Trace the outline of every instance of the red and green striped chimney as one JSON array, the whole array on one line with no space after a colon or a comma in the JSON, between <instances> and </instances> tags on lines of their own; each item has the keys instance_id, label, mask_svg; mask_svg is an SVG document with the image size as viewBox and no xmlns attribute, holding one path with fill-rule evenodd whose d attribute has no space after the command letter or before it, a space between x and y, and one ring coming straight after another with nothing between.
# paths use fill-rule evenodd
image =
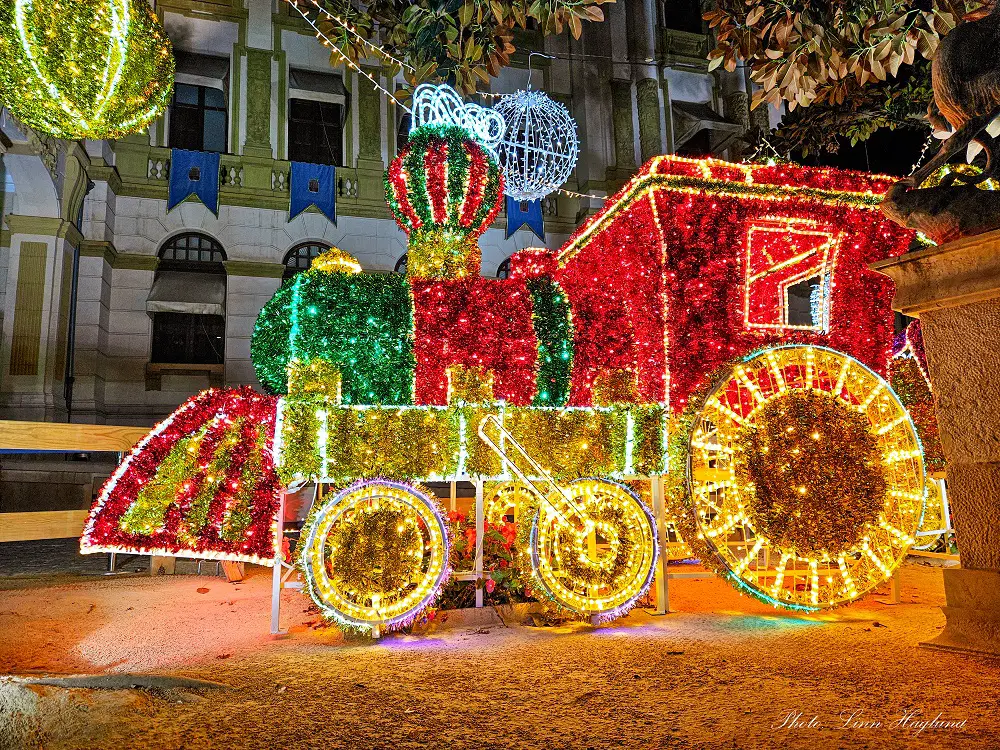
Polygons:
<instances>
[{"instance_id":1,"label":"red and green striped chimney","mask_svg":"<svg viewBox=\"0 0 1000 750\"><path fill-rule=\"evenodd\" d=\"M481 254L477 239L490 225L501 208L504 194L503 175L495 158L463 128L452 125L424 125L412 131L407 145L390 164L385 174L386 199L398 224L408 235L407 274L415 278L452 279L479 275Z\"/></svg>"}]
</instances>

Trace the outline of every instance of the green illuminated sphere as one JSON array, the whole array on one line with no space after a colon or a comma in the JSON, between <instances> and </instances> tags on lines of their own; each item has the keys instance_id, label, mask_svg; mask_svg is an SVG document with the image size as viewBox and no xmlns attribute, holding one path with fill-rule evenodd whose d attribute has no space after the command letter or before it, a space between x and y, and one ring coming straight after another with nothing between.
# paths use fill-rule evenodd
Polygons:
<instances>
[{"instance_id":1,"label":"green illuminated sphere","mask_svg":"<svg viewBox=\"0 0 1000 750\"><path fill-rule=\"evenodd\" d=\"M0 100L18 120L41 132L64 139L115 139L141 130L160 115L170 98L175 64L169 39L146 0L0 0Z\"/></svg>"}]
</instances>

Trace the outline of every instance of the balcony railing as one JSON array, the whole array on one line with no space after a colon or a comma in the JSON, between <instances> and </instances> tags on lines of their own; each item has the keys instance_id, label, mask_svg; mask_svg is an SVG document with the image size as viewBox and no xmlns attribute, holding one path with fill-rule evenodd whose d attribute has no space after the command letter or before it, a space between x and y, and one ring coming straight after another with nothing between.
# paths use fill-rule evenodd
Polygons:
<instances>
[{"instance_id":1,"label":"balcony railing","mask_svg":"<svg viewBox=\"0 0 1000 750\"><path fill-rule=\"evenodd\" d=\"M220 204L280 210L288 210L291 162L223 153L220 160ZM121 194L140 197L167 199L171 153L171 149L125 140L115 144L117 170L121 178ZM337 172L337 211L339 215L389 219L390 215L384 200L382 174L377 171L340 167ZM547 231L559 234L567 234L575 230L580 202L573 198L550 195L542 201ZM496 226L503 226L502 216Z\"/></svg>"}]
</instances>

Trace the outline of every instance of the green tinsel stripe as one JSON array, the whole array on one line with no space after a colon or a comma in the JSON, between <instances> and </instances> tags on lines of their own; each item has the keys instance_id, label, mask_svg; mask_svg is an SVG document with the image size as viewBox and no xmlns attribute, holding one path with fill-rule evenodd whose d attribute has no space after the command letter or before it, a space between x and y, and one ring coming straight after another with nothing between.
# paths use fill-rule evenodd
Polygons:
<instances>
[{"instance_id":1,"label":"green tinsel stripe","mask_svg":"<svg viewBox=\"0 0 1000 750\"><path fill-rule=\"evenodd\" d=\"M257 318L251 341L251 357L258 379L266 391L271 394L283 394L287 392L287 367L290 356L290 341L292 326L292 316L293 282L287 281L263 307Z\"/></svg>"},{"instance_id":2,"label":"green tinsel stripe","mask_svg":"<svg viewBox=\"0 0 1000 750\"><path fill-rule=\"evenodd\" d=\"M207 468L198 472L197 479L200 483L197 493L191 501L178 530L178 539L185 543L193 546L197 545L199 535L207 523L212 502L225 483L233 480L230 473L235 451L246 449L239 445L244 420L240 419L225 428L210 458Z\"/></svg>"},{"instance_id":3,"label":"green tinsel stripe","mask_svg":"<svg viewBox=\"0 0 1000 750\"><path fill-rule=\"evenodd\" d=\"M533 311L532 318L538 349L536 395L532 403L537 406L560 406L568 402L573 352L573 329L569 302L558 284L547 278L528 279L527 285L532 299Z\"/></svg>"},{"instance_id":4,"label":"green tinsel stripe","mask_svg":"<svg viewBox=\"0 0 1000 750\"><path fill-rule=\"evenodd\" d=\"M463 141L451 138L448 144L447 177L448 192L447 213L447 221L449 225L456 227L460 226L460 219L465 196L467 192L466 184L469 178L470 159Z\"/></svg>"},{"instance_id":5,"label":"green tinsel stripe","mask_svg":"<svg viewBox=\"0 0 1000 750\"><path fill-rule=\"evenodd\" d=\"M486 154L488 168L487 173L488 175L483 197L472 226L477 227L484 231L488 228L486 224L499 199L501 174L500 169L496 161Z\"/></svg>"},{"instance_id":6,"label":"green tinsel stripe","mask_svg":"<svg viewBox=\"0 0 1000 750\"><path fill-rule=\"evenodd\" d=\"M131 506L121 518L120 525L125 532L142 535L151 535L163 529L167 512L176 499L184 483L198 471L198 447L208 429L205 425L194 435L180 439L159 466L154 477L146 483Z\"/></svg>"},{"instance_id":7,"label":"green tinsel stripe","mask_svg":"<svg viewBox=\"0 0 1000 750\"><path fill-rule=\"evenodd\" d=\"M403 169L406 178L407 192L407 198L414 211L420 218L424 225L433 224L433 212L427 194L425 159L427 151L427 141L419 129L411 135L411 139L408 145L409 149L403 160Z\"/></svg>"},{"instance_id":8,"label":"green tinsel stripe","mask_svg":"<svg viewBox=\"0 0 1000 750\"><path fill-rule=\"evenodd\" d=\"M252 511L254 503L257 499L256 491L262 477L262 457L267 448L267 427L263 425L255 425L245 424L243 428L242 445L243 450L249 449L250 453L246 456L240 469L239 486L232 504L225 515L219 537L226 541L241 541L244 537L244 533L253 521ZM247 442L247 437L251 442Z\"/></svg>"}]
</instances>

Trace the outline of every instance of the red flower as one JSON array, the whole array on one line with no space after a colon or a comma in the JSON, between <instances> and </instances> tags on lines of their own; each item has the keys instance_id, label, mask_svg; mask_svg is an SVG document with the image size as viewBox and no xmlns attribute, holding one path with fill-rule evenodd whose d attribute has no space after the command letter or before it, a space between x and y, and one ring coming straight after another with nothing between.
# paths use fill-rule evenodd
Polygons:
<instances>
[{"instance_id":1,"label":"red flower","mask_svg":"<svg viewBox=\"0 0 1000 750\"><path fill-rule=\"evenodd\" d=\"M496 582L491 578L487 580L485 586L487 592L492 594L496 586Z\"/></svg>"}]
</instances>

